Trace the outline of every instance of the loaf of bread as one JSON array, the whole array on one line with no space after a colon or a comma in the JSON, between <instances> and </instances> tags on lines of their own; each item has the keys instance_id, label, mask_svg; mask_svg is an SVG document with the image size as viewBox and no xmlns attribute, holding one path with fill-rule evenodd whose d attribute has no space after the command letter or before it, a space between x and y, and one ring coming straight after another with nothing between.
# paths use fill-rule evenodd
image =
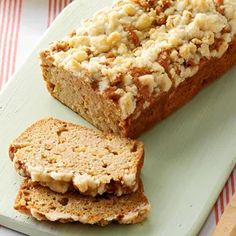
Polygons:
<instances>
[{"instance_id":1,"label":"loaf of bread","mask_svg":"<svg viewBox=\"0 0 236 236\"><path fill-rule=\"evenodd\" d=\"M24 214L31 215L38 220L58 221L63 223L70 222L80 222L86 224L94 224L105 225L114 221L116 221L121 224L134 224L143 221L148 215L150 208L149 203L143 192L142 184L139 185L139 189L134 193L133 193L119 197L107 194L94 198L90 196L84 196L74 192L69 192L64 194L56 193L49 189L31 181L26 179L22 184L16 198L14 208Z\"/></svg>"},{"instance_id":2,"label":"loaf of bread","mask_svg":"<svg viewBox=\"0 0 236 236\"><path fill-rule=\"evenodd\" d=\"M124 138L111 134L103 133L77 125L51 118L39 120L35 123L14 140L9 149L9 155L14 164L16 171L22 176L30 178L34 181L50 188L55 192L64 193L72 189L78 190L81 194L93 196L107 192L120 196L120 195L135 192L138 188L139 178L144 156L144 148L141 142Z\"/></svg>"},{"instance_id":3,"label":"loaf of bread","mask_svg":"<svg viewBox=\"0 0 236 236\"><path fill-rule=\"evenodd\" d=\"M90 19L83 21L82 26L60 41L54 43L47 49L40 52L42 73L48 89L53 96L79 114L101 130L118 133L124 136L135 137L182 106L201 90L204 86L215 80L236 63L236 0L117 0L112 7L99 11Z\"/></svg>"}]
</instances>

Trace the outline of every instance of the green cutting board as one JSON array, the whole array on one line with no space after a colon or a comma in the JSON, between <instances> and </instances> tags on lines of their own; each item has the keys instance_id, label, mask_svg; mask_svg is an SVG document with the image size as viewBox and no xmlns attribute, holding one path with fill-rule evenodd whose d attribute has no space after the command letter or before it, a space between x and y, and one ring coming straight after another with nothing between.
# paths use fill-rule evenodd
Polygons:
<instances>
[{"instance_id":1,"label":"green cutting board","mask_svg":"<svg viewBox=\"0 0 236 236\"><path fill-rule=\"evenodd\" d=\"M111 0L78 0L69 5L56 20L51 27L45 34L37 47L11 81L0 95L0 224L30 235L84 235L88 236L95 235L130 235L137 236L141 235L170 236L197 235L224 184L235 164L236 150L236 68L232 69L225 76L203 91L183 108L145 134L140 138L145 144L145 162L142 174L146 193L150 200L152 207L149 218L142 224L130 226L122 226L114 224L106 227L90 226L78 224L63 224L39 222L19 214L12 208L21 178L16 174L8 157L8 145L12 140L34 121L43 117L53 116L83 125L90 126L87 122L50 96L46 90L41 78L37 53L40 48L44 48L53 40L62 38L65 34L78 26L83 18L90 17L96 10L111 4Z\"/></svg>"}]
</instances>

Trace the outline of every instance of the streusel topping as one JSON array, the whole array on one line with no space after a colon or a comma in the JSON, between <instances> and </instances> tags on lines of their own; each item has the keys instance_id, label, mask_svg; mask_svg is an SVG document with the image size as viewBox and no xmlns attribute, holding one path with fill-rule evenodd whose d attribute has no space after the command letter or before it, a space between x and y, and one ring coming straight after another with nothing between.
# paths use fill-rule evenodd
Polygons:
<instances>
[{"instance_id":1,"label":"streusel topping","mask_svg":"<svg viewBox=\"0 0 236 236\"><path fill-rule=\"evenodd\" d=\"M82 26L62 40L51 45L51 55L56 66L65 68L73 73L81 79L85 79L93 84L93 88L119 104L122 118L126 119L137 109L137 103L141 101L140 97L144 98L143 105L147 107L149 97L154 97L166 92L172 87L176 87L187 78L191 77L198 72L200 61L205 59L220 58L227 50L236 33L236 0L117 0L111 8L107 8L98 12L90 19L83 21Z\"/></svg>"}]
</instances>

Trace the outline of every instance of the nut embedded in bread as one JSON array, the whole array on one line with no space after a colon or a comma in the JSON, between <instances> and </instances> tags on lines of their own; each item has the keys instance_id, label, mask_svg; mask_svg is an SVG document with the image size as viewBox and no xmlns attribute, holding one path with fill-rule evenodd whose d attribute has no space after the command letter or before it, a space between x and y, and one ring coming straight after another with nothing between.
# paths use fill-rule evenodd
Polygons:
<instances>
[{"instance_id":1,"label":"nut embedded in bread","mask_svg":"<svg viewBox=\"0 0 236 236\"><path fill-rule=\"evenodd\" d=\"M139 189L134 193L133 193L119 197L113 195L107 194L103 196L98 196L94 198L90 196L84 196L76 192L69 192L64 194L56 193L49 189L31 181L26 179L22 184L16 198L14 208L24 214L31 215L38 220L58 221L63 223L70 222L80 222L86 224L94 224L105 225L114 221L115 221L121 224L133 224L141 222L146 218L150 210L150 206L147 199L144 194L142 185L140 182Z\"/></svg>"},{"instance_id":2,"label":"nut embedded in bread","mask_svg":"<svg viewBox=\"0 0 236 236\"><path fill-rule=\"evenodd\" d=\"M116 0L112 7L100 11L89 19L84 21L81 27L60 41L54 43L47 49L40 52L42 73L48 89L53 96L79 114L102 131L111 131L129 137L135 137L157 122L163 119L182 106L194 96L206 85L213 81L235 64L236 60L236 7L235 0Z\"/></svg>"},{"instance_id":3,"label":"nut embedded in bread","mask_svg":"<svg viewBox=\"0 0 236 236\"><path fill-rule=\"evenodd\" d=\"M80 193L93 196L107 192L119 195L130 193L138 189L138 182L141 168L143 164L144 148L141 142L124 138L110 134L106 134L74 124L69 123L52 118L39 120L35 123L14 140L9 149L9 154L14 164L16 171L21 175L50 188L54 191L64 193L74 188L80 191Z\"/></svg>"}]
</instances>

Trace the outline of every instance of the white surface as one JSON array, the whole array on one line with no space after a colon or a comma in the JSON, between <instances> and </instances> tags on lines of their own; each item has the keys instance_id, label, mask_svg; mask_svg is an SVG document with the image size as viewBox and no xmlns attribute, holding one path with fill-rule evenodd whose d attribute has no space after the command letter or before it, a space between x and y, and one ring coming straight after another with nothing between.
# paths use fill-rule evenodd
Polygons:
<instances>
[{"instance_id":1,"label":"white surface","mask_svg":"<svg viewBox=\"0 0 236 236\"><path fill-rule=\"evenodd\" d=\"M33 48L37 45L39 40L46 29L47 23L48 18L47 17L48 12L44 10L47 9L48 3L48 1L28 0L27 1L23 1L22 11L21 26L19 37L18 50L16 63L17 67L16 69L18 69L26 59Z\"/></svg>"}]
</instances>

